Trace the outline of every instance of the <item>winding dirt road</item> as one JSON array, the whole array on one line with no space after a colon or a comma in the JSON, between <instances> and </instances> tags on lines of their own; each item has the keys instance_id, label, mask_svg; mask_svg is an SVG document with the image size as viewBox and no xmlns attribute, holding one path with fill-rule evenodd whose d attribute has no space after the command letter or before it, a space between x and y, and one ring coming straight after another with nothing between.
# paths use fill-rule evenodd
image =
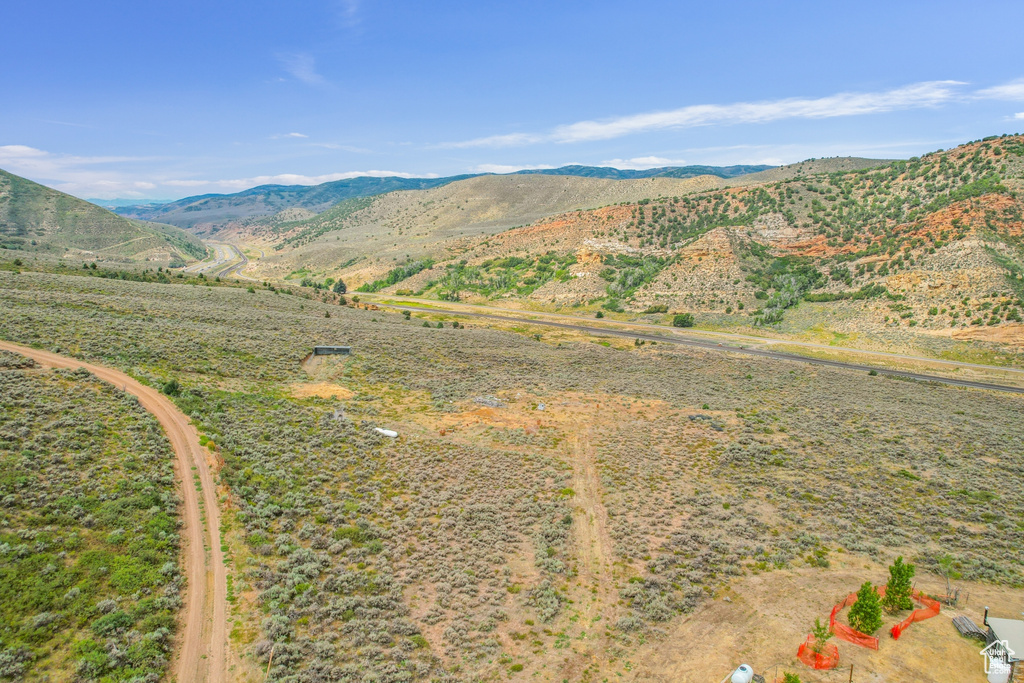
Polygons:
<instances>
[{"instance_id":1,"label":"winding dirt road","mask_svg":"<svg viewBox=\"0 0 1024 683\"><path fill-rule=\"evenodd\" d=\"M29 357L45 367L73 369L84 368L99 378L136 396L143 407L157 418L165 431L177 456L175 470L181 484L185 573L187 584L176 658L172 663L174 680L180 683L221 683L227 680L227 607L226 570L219 536L220 518L215 486L206 458L207 451L200 445L197 433L188 420L166 396L119 371L83 362L76 359L0 340L0 348Z\"/></svg>"}]
</instances>

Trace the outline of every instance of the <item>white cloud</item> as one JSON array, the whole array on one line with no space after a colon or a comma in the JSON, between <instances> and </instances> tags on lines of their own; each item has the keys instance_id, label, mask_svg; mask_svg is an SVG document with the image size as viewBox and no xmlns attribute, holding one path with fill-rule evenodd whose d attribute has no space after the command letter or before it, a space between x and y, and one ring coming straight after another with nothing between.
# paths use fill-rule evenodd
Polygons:
<instances>
[{"instance_id":1,"label":"white cloud","mask_svg":"<svg viewBox=\"0 0 1024 683\"><path fill-rule=\"evenodd\" d=\"M546 140L548 136L520 133L508 134L491 136L458 142L448 143L443 143L438 147L449 148L500 147L520 146L542 142Z\"/></svg>"},{"instance_id":2,"label":"white cloud","mask_svg":"<svg viewBox=\"0 0 1024 683\"><path fill-rule=\"evenodd\" d=\"M349 152L363 154L369 154L373 152L373 150L367 148L327 142L325 143L310 143L312 147L317 147L326 149L347 151Z\"/></svg>"},{"instance_id":3,"label":"white cloud","mask_svg":"<svg viewBox=\"0 0 1024 683\"><path fill-rule=\"evenodd\" d=\"M353 28L360 23L359 8L359 0L336 0L335 7L335 15L340 25L344 28Z\"/></svg>"},{"instance_id":4,"label":"white cloud","mask_svg":"<svg viewBox=\"0 0 1024 683\"><path fill-rule=\"evenodd\" d=\"M683 166L687 165L687 161L682 159L673 159L655 156L646 156L644 157L636 157L628 159L612 159L601 162L601 166L609 166L620 169L640 170L645 169L672 166Z\"/></svg>"},{"instance_id":5,"label":"white cloud","mask_svg":"<svg viewBox=\"0 0 1024 683\"><path fill-rule=\"evenodd\" d=\"M317 86L326 84L326 79L316 71L316 62L314 57L307 53L284 53L277 56L285 71L298 80L309 85L313 85Z\"/></svg>"},{"instance_id":6,"label":"white cloud","mask_svg":"<svg viewBox=\"0 0 1024 683\"><path fill-rule=\"evenodd\" d=\"M886 112L894 110L935 106L955 99L957 81L937 81L914 84L903 88L876 93L842 93L817 99L791 98L781 100L723 105L696 105L665 112L641 114L603 121L585 121L556 128L551 138L558 142L576 142L609 139L637 133L666 129L687 128L715 124L758 123L795 118L828 118Z\"/></svg>"},{"instance_id":7,"label":"white cloud","mask_svg":"<svg viewBox=\"0 0 1024 683\"><path fill-rule=\"evenodd\" d=\"M929 81L885 91L862 93L841 93L819 98L792 98L755 102L742 102L723 105L711 104L694 105L668 111L644 113L596 121L582 121L557 127L548 133L518 133L490 136L442 145L456 148L517 146L546 142L569 143L611 139L639 133L713 125L761 123L786 119L814 119L861 115L936 106L960 99L958 87L965 84L957 81Z\"/></svg>"},{"instance_id":8,"label":"white cloud","mask_svg":"<svg viewBox=\"0 0 1024 683\"><path fill-rule=\"evenodd\" d=\"M1024 112L1019 112L1014 115L1014 119L1017 120L1024 120Z\"/></svg>"},{"instance_id":9,"label":"white cloud","mask_svg":"<svg viewBox=\"0 0 1024 683\"><path fill-rule=\"evenodd\" d=\"M272 135L270 139L285 139L292 138L305 139L309 137L308 135L296 132L289 133Z\"/></svg>"},{"instance_id":10,"label":"white cloud","mask_svg":"<svg viewBox=\"0 0 1024 683\"><path fill-rule=\"evenodd\" d=\"M555 166L547 165L513 165L491 164L480 164L472 168L470 172L477 173L484 173L505 174L512 173L523 170L539 170L556 168Z\"/></svg>"},{"instance_id":11,"label":"white cloud","mask_svg":"<svg viewBox=\"0 0 1024 683\"><path fill-rule=\"evenodd\" d=\"M87 167L154 160L152 157L108 156L96 156L92 157L54 154L47 151L23 145L2 145L0 149L0 167L18 175L30 175L50 179Z\"/></svg>"},{"instance_id":12,"label":"white cloud","mask_svg":"<svg viewBox=\"0 0 1024 683\"><path fill-rule=\"evenodd\" d=\"M38 158L46 156L48 153L42 150L22 145L6 145L0 147L0 163L4 163L10 160L16 160Z\"/></svg>"},{"instance_id":13,"label":"white cloud","mask_svg":"<svg viewBox=\"0 0 1024 683\"><path fill-rule=\"evenodd\" d=\"M975 96L979 98L986 99L1009 100L1024 101L1024 79L1019 79L1008 83L983 89L976 92Z\"/></svg>"},{"instance_id":14,"label":"white cloud","mask_svg":"<svg viewBox=\"0 0 1024 683\"><path fill-rule=\"evenodd\" d=\"M132 157L87 157L57 154L24 145L0 145L0 168L77 196L108 199L117 198L139 198L180 197L184 193L196 194L215 192L230 193L265 184L296 185L310 185L365 176L376 177L432 177L436 176L385 170L350 171L318 175L288 174L268 175L229 179L205 179L168 177L155 173L145 177L120 167L111 168L106 165L155 160L154 158Z\"/></svg>"}]
</instances>

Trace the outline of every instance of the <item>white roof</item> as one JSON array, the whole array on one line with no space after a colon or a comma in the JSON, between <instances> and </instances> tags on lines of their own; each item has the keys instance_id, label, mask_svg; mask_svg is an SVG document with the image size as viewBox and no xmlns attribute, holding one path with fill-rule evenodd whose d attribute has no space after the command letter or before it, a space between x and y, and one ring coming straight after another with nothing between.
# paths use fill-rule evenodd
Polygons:
<instances>
[{"instance_id":1,"label":"white roof","mask_svg":"<svg viewBox=\"0 0 1024 683\"><path fill-rule=\"evenodd\" d=\"M1006 619L989 617L987 620L988 625L992 630L997 640L1005 640L1010 650L1014 652L1014 660L1024 660L1024 620Z\"/></svg>"}]
</instances>

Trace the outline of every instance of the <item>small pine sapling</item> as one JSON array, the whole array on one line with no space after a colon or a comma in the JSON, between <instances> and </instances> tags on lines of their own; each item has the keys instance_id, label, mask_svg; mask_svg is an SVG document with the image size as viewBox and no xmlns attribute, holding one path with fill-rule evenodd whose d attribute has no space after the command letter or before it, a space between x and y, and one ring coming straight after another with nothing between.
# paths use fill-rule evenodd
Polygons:
<instances>
[{"instance_id":1,"label":"small pine sapling","mask_svg":"<svg viewBox=\"0 0 1024 683\"><path fill-rule=\"evenodd\" d=\"M912 581L915 571L914 565L903 562L902 556L899 556L889 568L890 577L886 587L886 592L882 602L883 607L889 614L913 608L913 602L911 596Z\"/></svg>"},{"instance_id":2,"label":"small pine sapling","mask_svg":"<svg viewBox=\"0 0 1024 683\"><path fill-rule=\"evenodd\" d=\"M862 633L871 635L882 626L882 609L880 599L871 582L865 582L857 592L857 601L850 607L849 620L851 626Z\"/></svg>"}]
</instances>

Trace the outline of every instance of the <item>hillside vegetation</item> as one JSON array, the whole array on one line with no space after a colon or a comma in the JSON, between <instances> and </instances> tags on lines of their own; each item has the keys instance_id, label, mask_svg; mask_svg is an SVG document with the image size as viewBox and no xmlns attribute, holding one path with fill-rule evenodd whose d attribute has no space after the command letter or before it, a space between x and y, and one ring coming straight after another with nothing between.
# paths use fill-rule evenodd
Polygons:
<instances>
[{"instance_id":1,"label":"hillside vegetation","mask_svg":"<svg viewBox=\"0 0 1024 683\"><path fill-rule=\"evenodd\" d=\"M1024 344L1024 200L1024 139L1010 136L982 141L904 161L816 160L727 181L712 178L704 188L689 180L691 192L622 201L597 209L565 211L504 232L444 242L444 250L415 247L424 212L415 195L389 195L336 224L311 219L281 242L281 259L355 284L379 280L407 263L432 258L431 266L370 290L507 305L646 314L666 322L674 312L694 313L698 324L731 327L769 327L787 332L862 335L881 347L914 336ZM387 258L332 268L325 255L347 256L346 241L356 239L356 224L376 211L380 231L362 238L394 241ZM476 224L468 202L465 222L459 222L457 212L439 211L429 218L446 222L452 234ZM304 239L313 225L332 228L304 251L289 246Z\"/></svg>"},{"instance_id":2,"label":"hillside vegetation","mask_svg":"<svg viewBox=\"0 0 1024 683\"><path fill-rule=\"evenodd\" d=\"M113 259L156 260L170 263L202 257L206 250L198 238L175 227L124 218L85 201L0 170L0 246L6 249L57 256L99 256Z\"/></svg>"},{"instance_id":3,"label":"hillside vegetation","mask_svg":"<svg viewBox=\"0 0 1024 683\"><path fill-rule=\"evenodd\" d=\"M0 351L0 529L0 680L158 680L166 669L172 649L184 582L179 572L178 497L175 491L170 444L154 419L132 397L82 371L43 371L23 356Z\"/></svg>"},{"instance_id":4,"label":"hillside vegetation","mask_svg":"<svg viewBox=\"0 0 1024 683\"><path fill-rule=\"evenodd\" d=\"M0 269L0 306L14 314L0 318L0 338L52 348L129 371L154 387L177 381L176 403L193 419L219 468L224 544L229 559L234 681L458 681L667 680L643 651L652 646L673 661L693 650L693 639L667 636L679 625L717 629L699 610L732 605L745 615L726 629L762 622L791 635L771 637L772 648L792 654L806 627L758 588L760 578L812 587L826 598L809 607L824 617L852 574L902 555L919 566L918 587L933 593L943 585L933 573L945 556L966 581L987 583L1009 606L1020 603L1024 558L1017 538L1023 509L1020 397L661 344L599 341L566 332L488 329L426 313L408 316L340 305L267 287L192 286ZM16 507L3 509L4 524L19 529L41 493L19 482L59 470L61 448L18 423L7 438ZM150 625L123 595L103 625L117 641L86 653L122 658L128 643ZM32 395L99 392L89 379L17 379L26 400L15 411L39 412ZM124 411L116 389L107 388L111 400L88 405L83 428L102 436L96 411ZM302 359L319 343L350 343L354 354L303 364ZM19 633L39 614L34 605L11 601ZM80 428L77 399L58 419ZM98 525L88 542L111 543L110 531ZM120 523L128 534L151 523L130 518ZM897 651L920 655L913 638L903 638ZM926 670L918 680L940 682L948 672ZM54 514L76 503L47 497ZM865 676L873 676L880 660L857 664ZM18 547L36 554L43 533ZM4 647L20 647L7 630L0 633ZM374 427L396 430L398 438L383 438ZM145 504L130 514L162 515ZM132 482L146 470L131 469L124 478ZM122 467L150 466L139 456ZM96 453L90 468L112 461Z\"/></svg>"},{"instance_id":5,"label":"hillside vegetation","mask_svg":"<svg viewBox=\"0 0 1024 683\"><path fill-rule=\"evenodd\" d=\"M288 209L303 209L315 213L323 211L344 200L409 189L426 189L449 183L468 176L456 176L444 178L361 177L330 182L314 186L286 185L264 185L229 195L212 194L189 197L163 204L127 206L116 208L119 214L130 217L163 222L204 233L214 232L232 222L253 217L270 216Z\"/></svg>"},{"instance_id":6,"label":"hillside vegetation","mask_svg":"<svg viewBox=\"0 0 1024 683\"><path fill-rule=\"evenodd\" d=\"M344 270L349 274L358 273L357 279L374 279L399 260L426 257L441 259L461 245L472 243L474 239L531 223L558 212L654 197L667 197L722 186L723 180L713 175L687 179L655 178L628 180L536 175L480 176L429 190L390 193L373 198L352 199L312 218L286 223L260 222L247 226L243 234L274 244L272 252L262 263L265 275L278 278L303 268L315 271Z\"/></svg>"},{"instance_id":7,"label":"hillside vegetation","mask_svg":"<svg viewBox=\"0 0 1024 683\"><path fill-rule=\"evenodd\" d=\"M287 185L265 185L226 195L212 194L189 197L169 203L142 205L123 205L116 208L117 213L130 217L167 223L205 234L213 234L246 219L274 216L292 208L317 214L344 200L365 198L400 190L424 190L487 174L466 174L439 178L360 177L329 182L313 186ZM729 178L772 168L768 166L741 166L724 167L704 166L670 167L641 170L622 170L604 167L568 166L555 169L525 170L511 175L532 174L617 179L632 179L656 177L686 178L707 175Z\"/></svg>"},{"instance_id":8,"label":"hillside vegetation","mask_svg":"<svg viewBox=\"0 0 1024 683\"><path fill-rule=\"evenodd\" d=\"M296 270L343 270L359 279L375 278L396 260L426 256L441 259L452 250L464 247L474 237L534 223L554 213L691 193L755 181L765 173L749 167L690 167L633 172L591 167L564 167L578 176L558 176L545 172L479 176L423 192L398 192L346 200L317 215L303 209L289 209L274 215L233 223L227 233L272 245L273 253L263 264L267 277L279 277ZM886 163L882 161L843 158L811 161L767 171L785 177L840 168L859 168ZM698 176L688 175L705 168L715 173Z\"/></svg>"}]
</instances>

